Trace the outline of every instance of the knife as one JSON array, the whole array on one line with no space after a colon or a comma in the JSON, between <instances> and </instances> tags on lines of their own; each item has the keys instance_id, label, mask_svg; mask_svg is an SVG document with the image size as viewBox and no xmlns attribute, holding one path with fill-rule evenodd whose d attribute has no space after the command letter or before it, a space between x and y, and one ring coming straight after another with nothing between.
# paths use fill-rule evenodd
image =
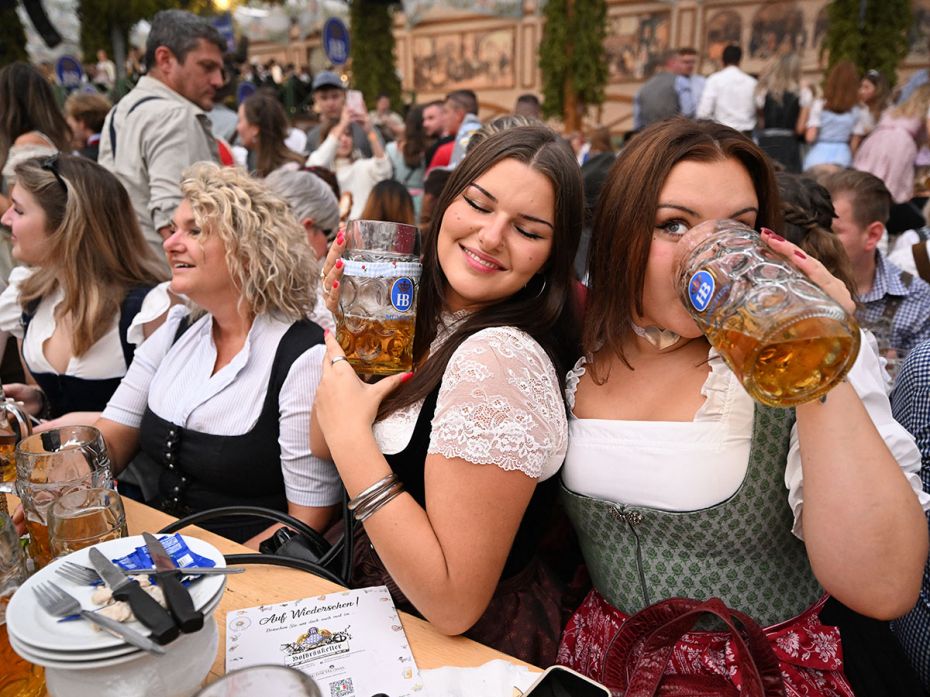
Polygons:
<instances>
[{"instance_id":1,"label":"knife","mask_svg":"<svg viewBox=\"0 0 930 697\"><path fill-rule=\"evenodd\" d=\"M115 599L127 601L135 617L143 624L151 630L151 638L159 644L166 644L179 636L179 629L169 612L159 605L157 601L142 589L137 582L127 576L98 550L92 547L89 551L89 560L98 573L110 589Z\"/></svg>"},{"instance_id":2,"label":"knife","mask_svg":"<svg viewBox=\"0 0 930 697\"><path fill-rule=\"evenodd\" d=\"M202 628L204 621L203 613L195 609L190 593L180 582L181 573L176 564L156 537L148 532L142 532L143 538L157 571L155 575L158 584L162 589L169 609L182 632L187 633L196 632Z\"/></svg>"},{"instance_id":3,"label":"knife","mask_svg":"<svg viewBox=\"0 0 930 697\"><path fill-rule=\"evenodd\" d=\"M200 567L192 566L190 567L178 567L181 576L210 576L231 575L243 573L246 571L245 567ZM139 575L152 575L157 573L158 569L154 568L140 568L138 569L124 569L123 573L130 576Z\"/></svg>"}]
</instances>

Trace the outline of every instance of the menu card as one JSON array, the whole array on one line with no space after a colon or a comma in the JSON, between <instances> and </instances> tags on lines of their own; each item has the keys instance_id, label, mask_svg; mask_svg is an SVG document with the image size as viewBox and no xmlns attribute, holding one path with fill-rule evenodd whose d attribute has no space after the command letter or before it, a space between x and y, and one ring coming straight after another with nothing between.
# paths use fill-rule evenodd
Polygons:
<instances>
[{"instance_id":1,"label":"menu card","mask_svg":"<svg viewBox=\"0 0 930 697\"><path fill-rule=\"evenodd\" d=\"M379 586L335 593L259 607L242 609L227 613L226 650L226 671L264 664L278 664L295 668L313 677L326 697L368 697L380 693L396 697L405 697L422 688L422 683L401 623L387 587Z\"/></svg>"}]
</instances>

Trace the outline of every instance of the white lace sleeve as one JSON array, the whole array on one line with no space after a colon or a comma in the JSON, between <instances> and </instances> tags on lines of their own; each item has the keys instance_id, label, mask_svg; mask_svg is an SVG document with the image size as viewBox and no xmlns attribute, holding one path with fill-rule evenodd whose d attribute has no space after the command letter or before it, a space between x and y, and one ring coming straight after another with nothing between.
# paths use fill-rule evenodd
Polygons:
<instances>
[{"instance_id":1,"label":"white lace sleeve","mask_svg":"<svg viewBox=\"0 0 930 697\"><path fill-rule=\"evenodd\" d=\"M531 477L544 479L555 473L561 465L567 446L567 420L555 370L550 360L538 343L523 332L511 327L497 327L480 331L465 341L455 352L449 361L437 399L428 452L451 458L457 457L476 464L495 464L505 470L519 470Z\"/></svg>"}]
</instances>

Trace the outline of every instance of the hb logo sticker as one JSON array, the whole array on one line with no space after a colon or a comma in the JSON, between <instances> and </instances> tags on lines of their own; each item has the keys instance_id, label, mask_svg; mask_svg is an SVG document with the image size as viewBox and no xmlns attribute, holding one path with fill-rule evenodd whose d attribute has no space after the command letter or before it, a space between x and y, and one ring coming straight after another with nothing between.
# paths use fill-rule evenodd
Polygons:
<instances>
[{"instance_id":1,"label":"hb logo sticker","mask_svg":"<svg viewBox=\"0 0 930 697\"><path fill-rule=\"evenodd\" d=\"M410 278L402 277L395 280L392 285L390 294L392 306L399 312L409 312L413 306L414 288L413 282Z\"/></svg>"}]
</instances>

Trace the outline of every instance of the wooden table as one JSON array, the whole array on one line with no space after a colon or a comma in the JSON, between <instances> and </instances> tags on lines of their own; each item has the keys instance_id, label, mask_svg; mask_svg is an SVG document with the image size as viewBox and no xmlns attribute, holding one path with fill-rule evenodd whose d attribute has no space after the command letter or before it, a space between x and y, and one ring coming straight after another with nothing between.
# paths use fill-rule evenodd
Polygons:
<instances>
[{"instance_id":1,"label":"wooden table","mask_svg":"<svg viewBox=\"0 0 930 697\"><path fill-rule=\"evenodd\" d=\"M226 614L234 610L314 596L340 590L340 586L302 571L273 566L249 565L245 574L229 575L225 593L215 613L215 617L220 636L218 652L208 682L225 673L225 636ZM451 637L440 633L426 621L401 612L400 616L418 667L424 669L446 666L474 667L495 659L504 659L518 665L527 665L519 660L463 637ZM129 499L124 499L129 533L134 536L144 531L155 532L175 520L171 516ZM194 536L210 543L225 554L255 551L198 527L191 526L182 530L182 534Z\"/></svg>"}]
</instances>

